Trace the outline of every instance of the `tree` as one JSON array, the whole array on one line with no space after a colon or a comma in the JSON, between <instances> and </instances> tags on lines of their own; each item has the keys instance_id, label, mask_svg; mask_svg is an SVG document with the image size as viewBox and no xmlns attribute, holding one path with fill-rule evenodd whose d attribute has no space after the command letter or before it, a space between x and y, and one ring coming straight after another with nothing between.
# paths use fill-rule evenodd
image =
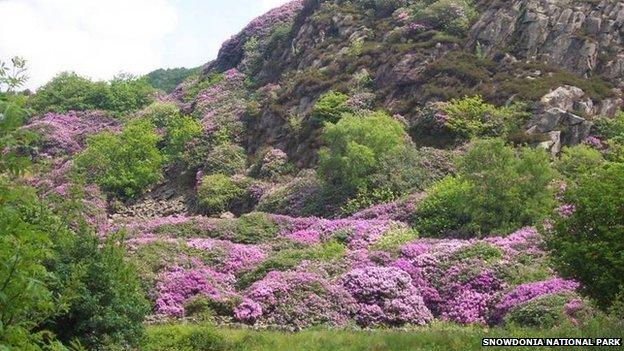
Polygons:
<instances>
[{"instance_id":1,"label":"tree","mask_svg":"<svg viewBox=\"0 0 624 351\"><path fill-rule=\"evenodd\" d=\"M323 131L323 137L326 147L319 151L319 160L318 171L320 176L329 187L348 197L357 191L368 188L371 182L370 176L377 170L380 160L384 155L394 152L405 144L405 132L402 125L383 112L373 112L362 116L351 114L346 114L335 124L327 123Z\"/></svg>"},{"instance_id":2,"label":"tree","mask_svg":"<svg viewBox=\"0 0 624 351\"><path fill-rule=\"evenodd\" d=\"M447 235L463 237L483 236L493 234L506 234L522 226L533 225L546 216L552 208L552 194L548 187L554 176L548 156L544 150L525 148L518 151L507 145L500 139L478 140L458 163L458 174L453 178L444 180L434 185L428 192L428 196L419 206L414 218L415 225L420 228L422 235L441 236Z\"/></svg>"},{"instance_id":3,"label":"tree","mask_svg":"<svg viewBox=\"0 0 624 351\"><path fill-rule=\"evenodd\" d=\"M583 176L577 186L571 185L564 195L565 211L561 211L555 219L553 230L547 237L547 242L552 251L552 257L559 271L565 276L573 278L581 282L586 292L605 308L610 306L624 286L624 196L624 163L613 163Z\"/></svg>"},{"instance_id":4,"label":"tree","mask_svg":"<svg viewBox=\"0 0 624 351\"><path fill-rule=\"evenodd\" d=\"M162 175L162 166L164 159L157 146L161 138L156 134L154 125L148 119L136 119L127 124L119 135L108 132L95 135L88 139L86 149L75 158L75 166L79 173L84 174L87 179L101 186L103 190L122 196L132 197L138 195L142 190L158 181Z\"/></svg>"}]
</instances>

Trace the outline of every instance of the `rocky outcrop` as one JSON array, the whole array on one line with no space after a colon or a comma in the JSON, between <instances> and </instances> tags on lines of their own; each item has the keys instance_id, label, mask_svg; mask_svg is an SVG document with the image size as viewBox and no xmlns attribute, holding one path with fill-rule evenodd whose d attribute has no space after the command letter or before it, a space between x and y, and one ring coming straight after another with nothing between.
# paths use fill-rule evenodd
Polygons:
<instances>
[{"instance_id":1,"label":"rocky outcrop","mask_svg":"<svg viewBox=\"0 0 624 351\"><path fill-rule=\"evenodd\" d=\"M584 141L590 134L593 125L592 122L581 116L593 116L596 110L591 99L586 96L585 92L577 87L571 86L562 86L545 95L540 101L533 117L528 124L527 129L527 134L539 134L547 136L548 140L541 143L541 146L547 149L553 154L558 154L563 146L569 146L576 145Z\"/></svg>"},{"instance_id":2,"label":"rocky outcrop","mask_svg":"<svg viewBox=\"0 0 624 351\"><path fill-rule=\"evenodd\" d=\"M470 44L474 47L479 43L486 54L492 57L502 53L510 53L520 59L536 60L567 69L586 77L601 75L620 85L624 85L624 1L605 0L597 1L565 0L513 0L511 1L497 1L495 5L490 1L480 1L482 14L472 29Z\"/></svg>"}]
</instances>

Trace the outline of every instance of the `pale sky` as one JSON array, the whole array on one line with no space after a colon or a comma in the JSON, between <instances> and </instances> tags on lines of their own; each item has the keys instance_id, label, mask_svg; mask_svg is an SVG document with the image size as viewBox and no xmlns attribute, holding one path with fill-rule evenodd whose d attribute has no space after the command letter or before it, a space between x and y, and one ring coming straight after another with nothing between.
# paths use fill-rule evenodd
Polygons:
<instances>
[{"instance_id":1,"label":"pale sky","mask_svg":"<svg viewBox=\"0 0 624 351\"><path fill-rule=\"evenodd\" d=\"M109 79L118 73L144 74L158 68L195 67L214 59L222 42L238 32L252 19L275 7L288 2L288 0L0 0L0 60L7 61L13 56L18 55L27 58L30 76L28 88L35 88L45 83L58 72L70 70L95 79Z\"/></svg>"}]
</instances>

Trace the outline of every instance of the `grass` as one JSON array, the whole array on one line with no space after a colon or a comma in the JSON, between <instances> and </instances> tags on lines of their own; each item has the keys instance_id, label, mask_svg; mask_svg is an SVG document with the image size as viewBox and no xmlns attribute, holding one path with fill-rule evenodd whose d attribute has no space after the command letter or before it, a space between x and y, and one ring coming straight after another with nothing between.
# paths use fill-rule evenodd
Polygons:
<instances>
[{"instance_id":1,"label":"grass","mask_svg":"<svg viewBox=\"0 0 624 351\"><path fill-rule=\"evenodd\" d=\"M624 334L622 322L598 318L588 322L582 327L568 325L546 330L540 330L516 327L502 328L487 328L476 326L460 326L443 323L439 323L406 331L377 329L368 331L315 329L294 333L275 331L258 331L243 329L217 329L210 324L164 325L147 327L146 338L140 351L162 351L166 350L177 351L223 350L234 351L335 351L438 350L443 351L462 350L477 350L486 349L481 346L482 337L505 337L562 338L599 337L622 338ZM583 350L583 347L537 348L512 347L516 350L535 350L548 349ZM488 347L488 351L506 348ZM600 346L591 349L601 350Z\"/></svg>"}]
</instances>

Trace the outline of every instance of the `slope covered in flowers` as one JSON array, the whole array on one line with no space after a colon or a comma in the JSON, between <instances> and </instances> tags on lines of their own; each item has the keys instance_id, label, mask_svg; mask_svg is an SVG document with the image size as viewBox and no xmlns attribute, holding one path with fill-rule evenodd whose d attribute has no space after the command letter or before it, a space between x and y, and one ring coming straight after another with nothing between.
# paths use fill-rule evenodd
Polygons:
<instances>
[{"instance_id":1,"label":"slope covered in flowers","mask_svg":"<svg viewBox=\"0 0 624 351\"><path fill-rule=\"evenodd\" d=\"M298 329L318 325L343 326L347 325L380 326L424 325L436 320L451 321L463 324L501 324L511 311L521 309L543 296L564 296L563 302L584 304L576 292L578 283L561 279L548 269L540 235L532 228L524 228L506 237L493 237L480 240L432 239L417 239L401 243L386 251L377 250L377 243L408 227L405 223L389 220L300 218L277 215L253 214L236 219L220 219L201 217L174 217L132 225L127 237L132 257L148 267L143 276L151 292L155 315L159 318L193 316L194 311L187 310L198 298L206 299L223 321L262 325L271 325ZM565 309L573 319L573 312L569 307ZM564 310L563 304L551 308Z\"/></svg>"}]
</instances>

